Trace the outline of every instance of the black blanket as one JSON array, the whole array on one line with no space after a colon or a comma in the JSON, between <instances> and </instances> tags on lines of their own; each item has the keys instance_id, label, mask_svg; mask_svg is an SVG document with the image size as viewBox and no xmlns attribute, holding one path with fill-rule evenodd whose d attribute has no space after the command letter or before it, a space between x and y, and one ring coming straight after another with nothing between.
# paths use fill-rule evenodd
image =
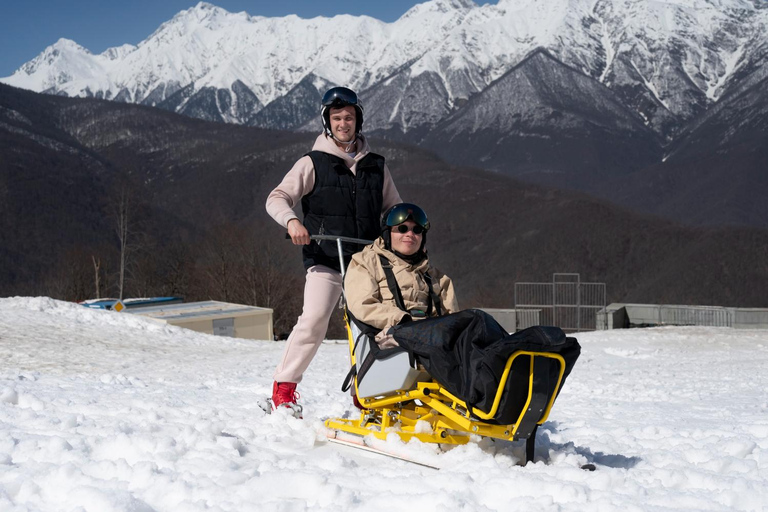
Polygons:
<instances>
[{"instance_id":1,"label":"black blanket","mask_svg":"<svg viewBox=\"0 0 768 512\"><path fill-rule=\"evenodd\" d=\"M437 318L411 322L394 327L391 332L395 340L424 366L433 378L453 394L472 407L476 407L486 413L490 411L509 355L518 350L557 353L565 359L566 366L561 386L554 390L560 365L551 360L553 364L543 363L535 373L535 377L552 383L549 393L558 393L580 353L580 346L575 338L565 336L562 330L556 327L535 326L509 335L494 318L481 310L467 310ZM514 423L525 403L527 395L530 358L521 356L516 359L498 411L492 422L502 424Z\"/></svg>"}]
</instances>

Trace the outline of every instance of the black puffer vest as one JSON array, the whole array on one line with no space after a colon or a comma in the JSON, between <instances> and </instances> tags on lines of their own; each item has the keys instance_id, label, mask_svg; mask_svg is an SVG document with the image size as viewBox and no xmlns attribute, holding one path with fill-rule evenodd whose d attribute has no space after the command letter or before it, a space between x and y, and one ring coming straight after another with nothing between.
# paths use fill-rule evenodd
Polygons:
<instances>
[{"instance_id":1,"label":"black puffer vest","mask_svg":"<svg viewBox=\"0 0 768 512\"><path fill-rule=\"evenodd\" d=\"M379 236L383 197L384 157L370 152L358 162L355 176L340 157L319 151L313 151L307 154L312 160L315 173L315 184L312 192L302 198L303 222L310 234L335 235L373 240ZM340 271L337 246L335 241L312 242L303 248L304 268L320 264ZM343 244L344 263L346 268L352 255L363 248L355 244Z\"/></svg>"}]
</instances>

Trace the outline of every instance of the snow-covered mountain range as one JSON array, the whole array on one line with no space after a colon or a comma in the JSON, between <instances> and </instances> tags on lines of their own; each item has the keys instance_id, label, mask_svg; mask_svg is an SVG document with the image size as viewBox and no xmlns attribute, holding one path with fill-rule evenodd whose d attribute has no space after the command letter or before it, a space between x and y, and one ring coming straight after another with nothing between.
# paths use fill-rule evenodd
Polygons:
<instances>
[{"instance_id":1,"label":"snow-covered mountain range","mask_svg":"<svg viewBox=\"0 0 768 512\"><path fill-rule=\"evenodd\" d=\"M755 0L499 0L497 4L479 6L471 0L432 0L415 6L392 24L364 16L303 19L296 16L270 18L230 12L205 2L177 14L137 46L123 45L95 55L73 41L61 39L1 82L43 93L102 98L157 106L204 119L287 129L316 127L318 97L330 85L347 85L361 92L366 108L366 128L418 136L453 115L538 49L545 49L554 59L610 88L623 106L664 139L670 140L686 123L721 98L735 82L763 66L768 53L768 2Z\"/></svg>"}]
</instances>

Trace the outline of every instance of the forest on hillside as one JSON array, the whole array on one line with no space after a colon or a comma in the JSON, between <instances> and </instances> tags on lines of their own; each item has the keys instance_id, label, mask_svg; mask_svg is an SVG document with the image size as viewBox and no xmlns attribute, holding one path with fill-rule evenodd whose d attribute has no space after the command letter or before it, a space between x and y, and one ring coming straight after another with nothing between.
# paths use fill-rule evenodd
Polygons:
<instances>
[{"instance_id":1,"label":"forest on hillside","mask_svg":"<svg viewBox=\"0 0 768 512\"><path fill-rule=\"evenodd\" d=\"M296 160L310 149L315 136L206 122L147 107L42 95L0 85L0 295L43 295L74 301L103 297L183 296L186 301L212 299L275 308L275 333L286 334L300 312L303 280L300 250L284 239L284 231L264 211L265 198ZM423 205L433 223L428 246L433 264L455 279L461 307L514 307L514 283L522 281L550 281L554 272L579 272L583 281L606 282L608 301L766 307L768 231L756 228L686 226L652 216L638 214L576 192L523 183L505 175L452 164L421 148L373 137L372 148L385 156L403 199ZM334 330L342 324L332 320Z\"/></svg>"}]
</instances>

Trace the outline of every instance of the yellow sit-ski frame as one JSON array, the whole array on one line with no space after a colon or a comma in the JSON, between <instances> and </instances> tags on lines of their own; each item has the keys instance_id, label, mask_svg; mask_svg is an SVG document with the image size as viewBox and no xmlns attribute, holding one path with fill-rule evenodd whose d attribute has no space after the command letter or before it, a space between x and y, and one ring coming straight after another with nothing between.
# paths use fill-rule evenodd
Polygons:
<instances>
[{"instance_id":1,"label":"yellow sit-ski frame","mask_svg":"<svg viewBox=\"0 0 768 512\"><path fill-rule=\"evenodd\" d=\"M463 444L468 442L471 434L507 440L527 439L526 460L532 460L536 428L546 420L555 400L565 369L565 361L559 354L521 350L514 353L508 359L491 408L487 413L474 407L470 413L465 402L454 396L434 380L430 382L418 382L415 389L398 391L389 396L359 399L364 408L357 419L332 418L325 421L326 427L361 436L371 435L384 440L391 431L406 442L413 438L432 443ZM485 422L496 415L513 363L519 357L529 357L527 400L517 421L509 425L499 425ZM552 393L536 389L534 375L537 367L536 360L542 358L554 360L559 364L559 377ZM355 343L345 310L351 364L356 365L354 350ZM357 375L352 382L357 394Z\"/></svg>"},{"instance_id":2,"label":"yellow sit-ski frame","mask_svg":"<svg viewBox=\"0 0 768 512\"><path fill-rule=\"evenodd\" d=\"M507 440L526 439L526 462L533 459L536 430L547 418L556 398L565 370L565 361L559 354L543 352L517 351L509 357L498 386L491 410L486 413L474 407L469 411L466 403L453 395L435 381L427 382L418 382L415 389L397 391L388 396L359 399L363 407L358 419L332 418L324 421L327 428L361 436L371 435L384 440L392 431L406 442L413 438L432 443L463 444L468 442L472 434ZM486 421L495 417L515 360L520 357L527 357L531 360L528 368L527 389L513 391L526 393L527 399L516 422L508 425L500 425ZM341 265L342 283L345 275L342 243L370 244L370 241L329 235L311 235L312 240L331 240L336 242ZM346 295L342 290L342 300L349 347L351 365L356 366L354 350L355 343L346 309ZM547 379L535 379L537 372L549 372L547 365L539 362L550 363L555 360L559 365L559 375L555 386L551 386ZM355 374L352 384L358 397L358 378Z\"/></svg>"}]
</instances>

